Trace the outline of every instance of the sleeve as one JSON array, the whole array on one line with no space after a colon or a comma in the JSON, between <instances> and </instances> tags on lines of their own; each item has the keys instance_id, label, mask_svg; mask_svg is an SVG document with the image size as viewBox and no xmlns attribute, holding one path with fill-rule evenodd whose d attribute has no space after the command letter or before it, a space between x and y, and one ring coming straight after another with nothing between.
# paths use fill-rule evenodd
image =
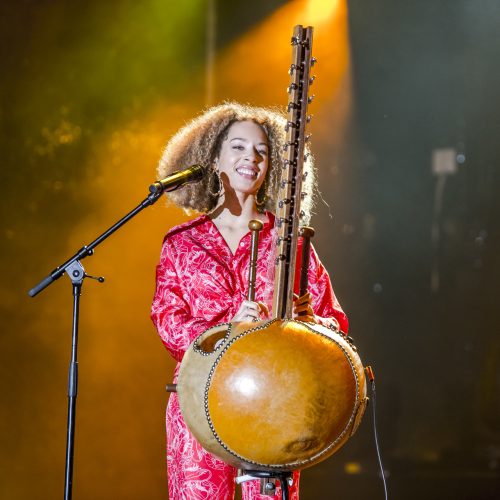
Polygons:
<instances>
[{"instance_id":1,"label":"sleeve","mask_svg":"<svg viewBox=\"0 0 500 500\"><path fill-rule=\"evenodd\" d=\"M192 316L188 297L183 291L176 269L177 262L172 243L167 235L163 244L160 260L156 270L156 288L151 311L151 318L165 347L174 358L180 363L192 340L211 326L205 319Z\"/></svg>"},{"instance_id":2,"label":"sleeve","mask_svg":"<svg viewBox=\"0 0 500 500\"><path fill-rule=\"evenodd\" d=\"M348 319L334 293L328 272L320 261L318 255L311 244L311 250L309 270L308 275L309 281L309 285L308 289L312 296L312 305L314 312L321 324L328 327L334 326L338 327L340 331L347 335L348 331Z\"/></svg>"}]
</instances>

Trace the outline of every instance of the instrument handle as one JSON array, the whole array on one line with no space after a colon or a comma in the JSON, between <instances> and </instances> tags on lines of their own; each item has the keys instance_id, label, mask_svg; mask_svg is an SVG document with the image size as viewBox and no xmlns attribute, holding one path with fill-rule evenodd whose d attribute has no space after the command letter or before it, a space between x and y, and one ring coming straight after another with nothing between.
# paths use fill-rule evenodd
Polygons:
<instances>
[{"instance_id":1,"label":"instrument handle","mask_svg":"<svg viewBox=\"0 0 500 500\"><path fill-rule=\"evenodd\" d=\"M314 236L315 232L313 228L305 226L300 228L299 233L303 240L302 251L301 265L301 269L299 287L299 296L303 296L307 292L308 286L308 274L310 255L310 246L311 244L310 239Z\"/></svg>"},{"instance_id":2,"label":"instrument handle","mask_svg":"<svg viewBox=\"0 0 500 500\"><path fill-rule=\"evenodd\" d=\"M252 234L251 237L251 248L249 268L249 282L248 289L247 300L251 301L255 301L255 292L256 272L258 252L259 233L263 227L263 223L259 220L253 219L249 222L248 227Z\"/></svg>"}]
</instances>

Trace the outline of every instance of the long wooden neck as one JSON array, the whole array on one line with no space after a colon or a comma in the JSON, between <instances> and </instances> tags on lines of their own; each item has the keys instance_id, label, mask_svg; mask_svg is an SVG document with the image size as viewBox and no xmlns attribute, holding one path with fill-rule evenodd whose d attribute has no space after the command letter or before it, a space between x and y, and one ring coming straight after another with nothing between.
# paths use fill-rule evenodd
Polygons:
<instances>
[{"instance_id":1,"label":"long wooden neck","mask_svg":"<svg viewBox=\"0 0 500 500\"><path fill-rule=\"evenodd\" d=\"M312 98L308 97L309 86L312 82L310 75L310 69L313 62L311 55L313 31L312 27L304 28L300 25L295 27L292 39L292 64L290 68L290 85L288 89L289 97L286 131L287 133L284 154L284 166L280 182L279 198L276 221L277 235L277 243L275 257L275 285L273 299L273 318L283 319L292 317L294 284L295 274L298 233L301 218L302 182L304 177L305 145L307 138L305 134L306 123L310 120L307 114L307 107Z\"/></svg>"}]
</instances>

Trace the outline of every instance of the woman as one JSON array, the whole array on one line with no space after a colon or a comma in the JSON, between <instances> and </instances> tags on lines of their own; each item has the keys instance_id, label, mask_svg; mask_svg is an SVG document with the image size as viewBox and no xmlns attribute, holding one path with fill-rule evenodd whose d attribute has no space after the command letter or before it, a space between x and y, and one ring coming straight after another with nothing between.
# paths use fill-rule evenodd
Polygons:
<instances>
[{"instance_id":1,"label":"woman","mask_svg":"<svg viewBox=\"0 0 500 500\"><path fill-rule=\"evenodd\" d=\"M176 381L180 361L192 341L206 329L222 322L266 319L269 315L272 302L273 282L272 278L274 250L274 213L283 162L281 155L285 138L284 126L286 121L280 114L266 109L228 103L210 109L180 130L168 143L158 169L159 177L163 178L182 165L201 164L208 170L202 181L169 194L170 198L181 207L203 213L195 219L170 230L165 238L157 271L157 285L152 310L152 319L166 348L178 362L174 375ZM236 470L205 451L190 434L180 412L177 398L175 394L170 397L167 409L167 460L170 500L224 500L233 498ZM309 293L295 300L294 313L306 312L305 320L318 322L347 331L347 319L335 297L326 271L312 249L309 273ZM259 218L265 225L260 233L255 302L246 301L250 243L248 221ZM272 498L259 495L259 480L242 484L243 499ZM310 162L305 189L311 192L314 184L313 166ZM298 499L298 472L290 490L290 498ZM308 215L310 203L301 207ZM281 498L278 487L274 498Z\"/></svg>"}]
</instances>

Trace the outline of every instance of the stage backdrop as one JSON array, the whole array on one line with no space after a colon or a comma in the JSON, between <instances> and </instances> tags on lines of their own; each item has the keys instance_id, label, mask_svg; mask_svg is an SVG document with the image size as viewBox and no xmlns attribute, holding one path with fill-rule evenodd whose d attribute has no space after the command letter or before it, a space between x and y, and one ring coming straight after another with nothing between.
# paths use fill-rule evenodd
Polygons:
<instances>
[{"instance_id":1,"label":"stage backdrop","mask_svg":"<svg viewBox=\"0 0 500 500\"><path fill-rule=\"evenodd\" d=\"M311 129L321 192L313 222L316 229L315 245L332 278L335 290L350 319L351 330L365 363L373 365L377 378L378 428L389 488L394 499L493 499L500 488L500 353L497 287L500 277L498 150L500 69L499 6L495 0L425 0L421 2L340 0L253 1L193 0L178 3L158 0L71 3L60 0L4 2L0 8L2 83L0 151L1 179L0 388L1 392L0 497L5 499L56 498L63 495L67 373L71 342L72 291L66 275L33 299L26 294L39 280L145 198L166 141L177 129L207 106L231 99L258 105L286 107L291 30L296 23L315 26L314 52L317 58ZM88 274L107 278L104 283L86 279L82 296L79 347L80 386L77 404L74 499L166 499L164 412L174 364L163 347L149 319L156 264L165 231L188 218L181 210L159 201L106 241L83 263ZM301 499L384 498L373 443L371 415L368 411L358 433L339 453L303 474Z\"/></svg>"}]
</instances>

